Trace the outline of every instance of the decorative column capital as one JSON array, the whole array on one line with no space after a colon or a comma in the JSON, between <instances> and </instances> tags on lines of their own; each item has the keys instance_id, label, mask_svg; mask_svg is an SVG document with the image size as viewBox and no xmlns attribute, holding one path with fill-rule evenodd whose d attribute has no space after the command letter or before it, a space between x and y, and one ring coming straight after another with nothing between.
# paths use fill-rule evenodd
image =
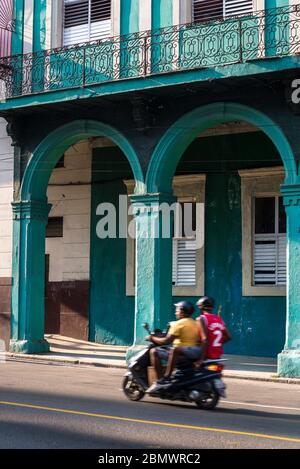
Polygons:
<instances>
[{"instance_id":1,"label":"decorative column capital","mask_svg":"<svg viewBox=\"0 0 300 469\"><path fill-rule=\"evenodd\" d=\"M167 193L151 193L153 194L139 195L134 195L130 196L130 198L133 210L133 214L135 217L140 216L145 216L150 217L158 214L166 209L168 210L172 210L172 205L176 202L177 198L171 194Z\"/></svg>"},{"instance_id":2,"label":"decorative column capital","mask_svg":"<svg viewBox=\"0 0 300 469\"><path fill-rule=\"evenodd\" d=\"M15 220L25 220L23 219L36 220L41 221L46 223L48 219L48 215L51 208L51 204L49 204L45 201L38 201L32 200L28 201L12 202L13 218Z\"/></svg>"},{"instance_id":3,"label":"decorative column capital","mask_svg":"<svg viewBox=\"0 0 300 469\"><path fill-rule=\"evenodd\" d=\"M294 184L290 185L286 184L282 184L284 185L281 185L281 192L283 196L283 202L286 207L300 206L300 184Z\"/></svg>"},{"instance_id":4,"label":"decorative column capital","mask_svg":"<svg viewBox=\"0 0 300 469\"><path fill-rule=\"evenodd\" d=\"M143 205L147 206L158 205L165 203L171 204L175 202L176 202L177 198L172 194L168 193L148 193L150 194L140 195L132 195L131 194L130 199L133 205Z\"/></svg>"}]
</instances>

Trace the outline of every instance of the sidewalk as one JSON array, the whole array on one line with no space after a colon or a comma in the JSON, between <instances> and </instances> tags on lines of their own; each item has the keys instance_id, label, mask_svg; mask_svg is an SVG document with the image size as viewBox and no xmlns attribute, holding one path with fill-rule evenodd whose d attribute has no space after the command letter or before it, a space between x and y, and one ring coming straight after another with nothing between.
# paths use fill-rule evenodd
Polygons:
<instances>
[{"instance_id":1,"label":"sidewalk","mask_svg":"<svg viewBox=\"0 0 300 469\"><path fill-rule=\"evenodd\" d=\"M50 353L34 355L28 355L6 352L6 359L29 362L32 361L43 363L56 363L73 365L96 366L120 368L126 368L125 356L127 347L123 346L105 345L88 342L57 335L46 335L45 337L50 344ZM292 378L278 378L276 375L277 370L276 359L272 358L230 355L223 356L228 360L225 365L224 377L229 378L233 378L293 384L300 384L300 379Z\"/></svg>"}]
</instances>

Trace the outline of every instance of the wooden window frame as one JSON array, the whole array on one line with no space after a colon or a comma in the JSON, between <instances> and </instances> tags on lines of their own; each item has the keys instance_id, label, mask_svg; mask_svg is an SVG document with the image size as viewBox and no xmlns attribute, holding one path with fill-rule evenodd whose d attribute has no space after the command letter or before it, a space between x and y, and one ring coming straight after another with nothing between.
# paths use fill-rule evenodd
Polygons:
<instances>
[{"instance_id":1,"label":"wooden window frame","mask_svg":"<svg viewBox=\"0 0 300 469\"><path fill-rule=\"evenodd\" d=\"M283 167L277 166L278 167L262 168L247 170L240 170L239 174L241 178L241 200L242 222L242 292L243 296L286 296L286 286L276 285L253 285L253 247L254 241L253 218L253 200L255 197L272 196L280 196L280 187L284 180L285 174Z\"/></svg>"}]
</instances>

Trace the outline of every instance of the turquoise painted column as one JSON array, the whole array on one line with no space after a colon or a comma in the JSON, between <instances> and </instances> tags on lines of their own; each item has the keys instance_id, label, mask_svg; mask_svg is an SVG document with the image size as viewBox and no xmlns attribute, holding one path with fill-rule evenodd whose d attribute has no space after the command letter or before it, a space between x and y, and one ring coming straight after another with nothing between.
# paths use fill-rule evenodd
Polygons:
<instances>
[{"instance_id":1,"label":"turquoise painted column","mask_svg":"<svg viewBox=\"0 0 300 469\"><path fill-rule=\"evenodd\" d=\"M23 43L24 21L24 0L14 0L14 9L15 27L12 36L12 55L21 54L23 53Z\"/></svg>"},{"instance_id":2,"label":"turquoise painted column","mask_svg":"<svg viewBox=\"0 0 300 469\"><path fill-rule=\"evenodd\" d=\"M173 71L174 67L174 60L177 52L175 45L175 33L170 30L166 33L162 34L160 29L174 26L173 25L173 0L152 0L152 26L151 49L151 70L153 73Z\"/></svg>"},{"instance_id":3,"label":"turquoise painted column","mask_svg":"<svg viewBox=\"0 0 300 469\"><path fill-rule=\"evenodd\" d=\"M140 4L139 0L121 0L120 7L121 5L120 24L120 33L121 37L120 42L120 77L123 78L138 77L141 73L141 52L143 48L143 43L133 34L139 32L139 24Z\"/></svg>"},{"instance_id":4,"label":"turquoise painted column","mask_svg":"<svg viewBox=\"0 0 300 469\"><path fill-rule=\"evenodd\" d=\"M10 92L12 96L19 96L22 92L23 68L23 57L19 54L23 54L24 40L24 0L14 0L14 6L13 11L15 22L15 26L14 30L12 34L12 55L15 56L12 60L11 64L13 71L13 78Z\"/></svg>"},{"instance_id":5,"label":"turquoise painted column","mask_svg":"<svg viewBox=\"0 0 300 469\"><path fill-rule=\"evenodd\" d=\"M45 229L48 218L50 206L47 202L39 201L22 201L12 203L13 211L13 268L12 303L11 332L10 351L22 353L37 353L49 351L49 346L47 342L44 338L44 322L45 254Z\"/></svg>"},{"instance_id":6,"label":"turquoise painted column","mask_svg":"<svg viewBox=\"0 0 300 469\"><path fill-rule=\"evenodd\" d=\"M172 233L171 229L173 216L170 210L171 215L168 219L163 217L163 210L160 210L162 203L168 208L176 200L171 194L149 194L144 196L132 196L131 199L134 209L136 228L136 257L135 276L136 280L135 291L135 322L134 343L127 353L127 358L129 358L137 347L145 344L144 338L147 333L142 325L146 322L149 323L151 330L155 327L165 328L169 317L172 306ZM171 231L168 237L168 227ZM166 233L163 228L166 228Z\"/></svg>"},{"instance_id":7,"label":"turquoise painted column","mask_svg":"<svg viewBox=\"0 0 300 469\"><path fill-rule=\"evenodd\" d=\"M37 52L45 49L46 39L46 16L47 0L34 0L34 8L33 31L33 52Z\"/></svg>"},{"instance_id":8,"label":"turquoise painted column","mask_svg":"<svg viewBox=\"0 0 300 469\"><path fill-rule=\"evenodd\" d=\"M44 52L46 41L46 6L47 0L34 0L33 30L33 43L32 48L34 55L32 67L32 92L36 92L43 91L44 87L45 63L45 59Z\"/></svg>"},{"instance_id":9,"label":"turquoise painted column","mask_svg":"<svg viewBox=\"0 0 300 469\"><path fill-rule=\"evenodd\" d=\"M286 332L286 341L284 349L278 356L278 375L285 377L300 377L300 184L296 185L284 185L280 188L284 198L284 203L287 215L287 309Z\"/></svg>"}]
</instances>

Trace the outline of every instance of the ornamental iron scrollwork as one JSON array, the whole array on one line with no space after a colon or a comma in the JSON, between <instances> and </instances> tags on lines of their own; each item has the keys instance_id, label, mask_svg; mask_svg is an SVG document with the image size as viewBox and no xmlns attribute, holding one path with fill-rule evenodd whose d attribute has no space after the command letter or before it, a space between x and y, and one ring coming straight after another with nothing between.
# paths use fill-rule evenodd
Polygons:
<instances>
[{"instance_id":1,"label":"ornamental iron scrollwork","mask_svg":"<svg viewBox=\"0 0 300 469\"><path fill-rule=\"evenodd\" d=\"M32 53L0 58L0 79L5 83L5 99L9 98L64 89L78 88L103 83L169 73L215 67L264 59L291 56L300 54L300 4L286 7L281 7L216 21L192 23L120 36L97 41Z\"/></svg>"}]
</instances>

